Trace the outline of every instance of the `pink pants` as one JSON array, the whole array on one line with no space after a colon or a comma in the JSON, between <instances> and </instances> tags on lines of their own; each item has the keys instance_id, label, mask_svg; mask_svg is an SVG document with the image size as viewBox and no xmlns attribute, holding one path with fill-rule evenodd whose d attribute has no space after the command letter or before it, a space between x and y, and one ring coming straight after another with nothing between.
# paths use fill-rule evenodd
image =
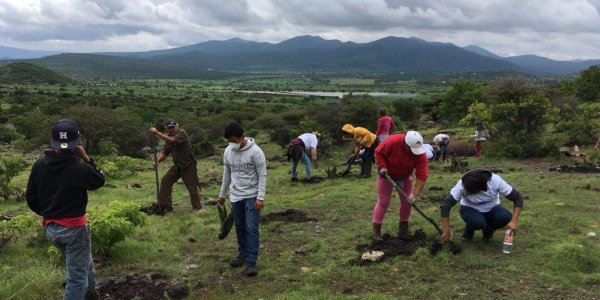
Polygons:
<instances>
[{"instance_id":1,"label":"pink pants","mask_svg":"<svg viewBox=\"0 0 600 300\"><path fill-rule=\"evenodd\" d=\"M389 206L392 194L393 186L384 178L377 176L377 182L378 200L373 212L373 223L382 224L386 212ZM406 201L406 197L398 193L400 198L399 217L400 221L408 221L411 213L412 206ZM412 183L411 176L410 176L398 182L404 181L404 186L403 191L408 195L412 194L413 187Z\"/></svg>"}]
</instances>

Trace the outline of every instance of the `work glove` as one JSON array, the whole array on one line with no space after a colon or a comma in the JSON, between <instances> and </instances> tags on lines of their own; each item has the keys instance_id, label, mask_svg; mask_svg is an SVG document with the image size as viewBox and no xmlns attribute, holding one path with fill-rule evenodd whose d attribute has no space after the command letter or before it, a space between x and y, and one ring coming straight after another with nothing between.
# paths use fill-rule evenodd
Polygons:
<instances>
[{"instance_id":1,"label":"work glove","mask_svg":"<svg viewBox=\"0 0 600 300\"><path fill-rule=\"evenodd\" d=\"M386 178L387 173L388 175L388 170L384 168L382 169L380 169L378 174L382 177L385 178Z\"/></svg>"}]
</instances>

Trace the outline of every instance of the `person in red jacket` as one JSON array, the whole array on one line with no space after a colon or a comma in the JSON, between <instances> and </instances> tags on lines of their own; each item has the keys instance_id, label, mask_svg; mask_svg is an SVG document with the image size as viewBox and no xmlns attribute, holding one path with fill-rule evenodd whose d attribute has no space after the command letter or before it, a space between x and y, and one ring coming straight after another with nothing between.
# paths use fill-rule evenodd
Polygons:
<instances>
[{"instance_id":1,"label":"person in red jacket","mask_svg":"<svg viewBox=\"0 0 600 300\"><path fill-rule=\"evenodd\" d=\"M372 237L373 241L381 240L381 226L390 202L393 186L385 177L387 175L399 185L409 197L399 194L400 199L399 218L399 227L398 234L400 238L409 235L408 221L411 212L412 204L421 193L425 185L428 175L428 161L425 153L425 149L422 136L417 131L409 131L404 134L396 134L392 135L383 141L375 151L375 159L379 169L379 175L377 181L378 200L373 212L373 233ZM413 190L413 185L412 180L413 172L415 172L416 178L416 183Z\"/></svg>"}]
</instances>

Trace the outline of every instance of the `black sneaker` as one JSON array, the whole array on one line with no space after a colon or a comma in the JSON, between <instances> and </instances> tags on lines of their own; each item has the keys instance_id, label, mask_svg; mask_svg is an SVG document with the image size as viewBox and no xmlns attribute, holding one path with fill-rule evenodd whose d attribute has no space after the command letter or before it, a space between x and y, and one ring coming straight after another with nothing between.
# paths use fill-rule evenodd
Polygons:
<instances>
[{"instance_id":1,"label":"black sneaker","mask_svg":"<svg viewBox=\"0 0 600 300\"><path fill-rule=\"evenodd\" d=\"M483 234L483 241L487 243L488 242L490 242L493 237L494 231L492 230L484 229L482 230Z\"/></svg>"},{"instance_id":2,"label":"black sneaker","mask_svg":"<svg viewBox=\"0 0 600 300\"><path fill-rule=\"evenodd\" d=\"M256 276L258 274L257 270L255 266L247 266L243 273L244 273L245 276L250 277Z\"/></svg>"},{"instance_id":3,"label":"black sneaker","mask_svg":"<svg viewBox=\"0 0 600 300\"><path fill-rule=\"evenodd\" d=\"M466 226L462 234L462 238L461 238L463 242L468 242L466 243L472 242L473 237L474 233L475 232L467 232Z\"/></svg>"},{"instance_id":4,"label":"black sneaker","mask_svg":"<svg viewBox=\"0 0 600 300\"><path fill-rule=\"evenodd\" d=\"M298 180L298 178L296 177L292 177L291 180L291 182L297 182Z\"/></svg>"},{"instance_id":5,"label":"black sneaker","mask_svg":"<svg viewBox=\"0 0 600 300\"><path fill-rule=\"evenodd\" d=\"M246 258L241 256L239 256L229 262L229 265L232 267L237 268L235 267L240 267L245 264L246 260Z\"/></svg>"}]
</instances>

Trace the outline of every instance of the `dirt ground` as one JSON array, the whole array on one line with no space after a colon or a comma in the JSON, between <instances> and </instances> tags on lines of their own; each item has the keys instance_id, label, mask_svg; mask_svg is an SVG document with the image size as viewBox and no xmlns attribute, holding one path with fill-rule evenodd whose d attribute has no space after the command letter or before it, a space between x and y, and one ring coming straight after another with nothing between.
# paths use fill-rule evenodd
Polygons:
<instances>
[{"instance_id":1,"label":"dirt ground","mask_svg":"<svg viewBox=\"0 0 600 300\"><path fill-rule=\"evenodd\" d=\"M288 208L289 209L284 209L273 212L261 217L261 223L266 224L273 221L277 221L289 223L297 223L313 221L317 221L316 219L307 216L306 212L300 210Z\"/></svg>"},{"instance_id":2,"label":"dirt ground","mask_svg":"<svg viewBox=\"0 0 600 300\"><path fill-rule=\"evenodd\" d=\"M172 286L164 275L159 273L155 273L148 275L143 275L136 273L110 279L104 283L100 283L98 287L98 291L101 299L105 300L128 299L156 300L163 299L184 299L189 293L187 287L181 286Z\"/></svg>"},{"instance_id":3,"label":"dirt ground","mask_svg":"<svg viewBox=\"0 0 600 300\"><path fill-rule=\"evenodd\" d=\"M375 242L370 245L366 244L357 245L356 250L361 254L368 251L380 251L384 252L384 257L381 261L394 256L410 256L419 248L427 248L431 255L436 255L446 247L454 254L458 254L463 250L451 241L446 245L445 245L433 238L428 238L426 234L422 229L418 229L411 235L404 237L393 237L389 234L382 235L383 241ZM350 261L350 264L355 265L369 265L375 262L362 260L359 255L359 257Z\"/></svg>"}]
</instances>

